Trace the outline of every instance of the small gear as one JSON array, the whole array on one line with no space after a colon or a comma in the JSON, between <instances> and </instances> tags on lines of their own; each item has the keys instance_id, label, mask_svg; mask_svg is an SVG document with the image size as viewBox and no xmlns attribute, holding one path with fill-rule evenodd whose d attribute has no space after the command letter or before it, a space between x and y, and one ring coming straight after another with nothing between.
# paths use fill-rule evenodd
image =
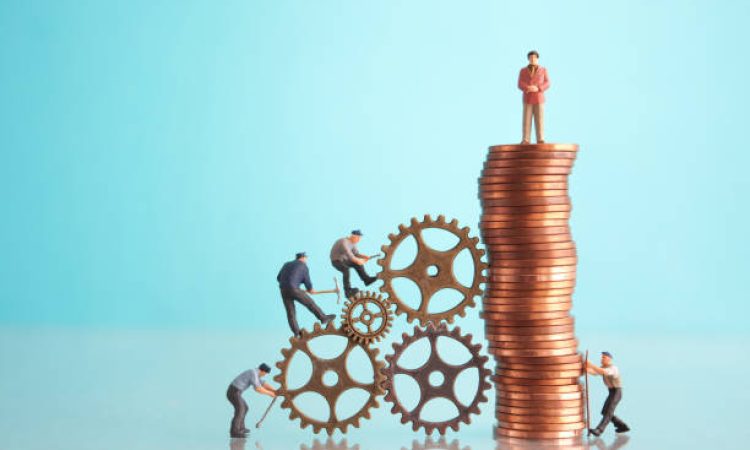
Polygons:
<instances>
[{"instance_id":1,"label":"small gear","mask_svg":"<svg viewBox=\"0 0 750 450\"><path fill-rule=\"evenodd\" d=\"M459 327L448 330L446 323L442 323L436 328L430 323L425 330L416 326L412 335L403 334L401 344L393 343L394 353L384 357L389 364L383 371L386 378L385 385L386 391L385 400L393 403L392 414L401 414L401 423L411 422L414 432L422 426L429 435L436 429L444 435L448 426L456 432L461 423L471 423L470 414L479 414L479 404L488 400L483 392L491 387L488 379L492 372L484 367L488 360L486 356L480 355L481 345L471 343L472 334L462 335ZM414 409L408 412L399 400L394 384L395 376L404 374L412 377L417 383L420 389L420 400ZM465 363L458 365L449 364L442 359L437 350L437 337L447 337L460 343L471 353L471 358ZM471 403L465 406L455 395L455 382L460 373L469 368L478 369L479 381L477 391ZM427 403L436 398L443 398L452 402L458 411L458 416L441 422L426 421L421 418L422 410ZM399 360L406 349L415 342L426 337L430 342L430 355L421 367L414 369L407 369L399 366ZM434 385L429 378L435 371L443 375L443 384Z\"/></svg>"},{"instance_id":2,"label":"small gear","mask_svg":"<svg viewBox=\"0 0 750 450\"><path fill-rule=\"evenodd\" d=\"M380 340L387 334L391 327L393 315L390 309L390 302L382 297L382 295L367 291L360 291L348 299L344 305L342 317L343 328L351 338L360 343L367 345Z\"/></svg>"},{"instance_id":3,"label":"small gear","mask_svg":"<svg viewBox=\"0 0 750 450\"><path fill-rule=\"evenodd\" d=\"M283 360L275 364L281 372L273 378L279 384L278 395L284 397L280 407L290 409L289 419L300 418L300 425L303 429L311 425L315 433L319 433L323 428L330 436L337 429L344 433L350 425L358 429L361 418L370 418L370 409L379 407L378 397L384 393L383 383L385 379L382 370L384 366L383 362L377 360L378 350L358 343L349 338L343 329L335 327L332 321L324 328L317 322L312 331L302 330L301 337L290 337L291 348L282 349ZM294 399L299 395L308 392L315 392L323 396L329 406L329 416L326 421L316 420L302 413L295 404ZM336 411L337 402L342 393L353 388L362 389L370 394L366 403L351 417L344 419L338 419ZM370 361L373 371L373 383L362 383L353 379L347 368L347 361L351 351L356 347L362 348ZM312 373L309 380L299 388L289 389L287 382L289 363L297 352L304 354L309 358L312 364ZM347 345L344 351L336 357L329 359L319 357L313 353L309 346L309 342L320 336L340 336L346 338ZM330 372L337 374L337 382L330 387L323 380L323 376Z\"/></svg>"},{"instance_id":4,"label":"small gear","mask_svg":"<svg viewBox=\"0 0 750 450\"><path fill-rule=\"evenodd\" d=\"M389 234L390 244L381 247L384 256L376 262L383 268L378 277L384 281L380 290L388 295L388 299L395 304L397 314L406 314L408 322L418 319L423 327L429 322L437 323L443 320L452 323L456 315L464 317L466 308L475 306L475 296L481 296L483 291L480 285L488 280L484 272L488 265L481 260L485 250L477 248L479 238L469 236L469 227L459 228L457 219L447 223L443 215L438 216L437 220L433 220L428 214L421 223L413 217L409 226L399 225L399 234ZM421 301L417 310L407 306L395 292L391 281L396 278L408 278L418 285L421 295ZM453 248L446 251L438 251L428 246L421 235L424 229L441 229L451 233L460 239ZM417 253L413 263L404 269L396 270L391 268L392 258L399 245L410 236L414 236L417 246ZM445 288L455 289L463 295L462 300L455 306L445 311L434 313L429 313L429 303L434 294ZM474 275L471 286L463 286L456 278L453 265L457 256L466 248L470 251L474 266Z\"/></svg>"}]
</instances>

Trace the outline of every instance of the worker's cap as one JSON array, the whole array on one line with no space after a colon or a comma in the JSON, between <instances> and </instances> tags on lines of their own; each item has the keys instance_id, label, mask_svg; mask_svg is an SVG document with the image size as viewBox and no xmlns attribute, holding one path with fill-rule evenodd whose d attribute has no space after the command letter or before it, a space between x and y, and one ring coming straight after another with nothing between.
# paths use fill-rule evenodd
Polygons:
<instances>
[{"instance_id":1,"label":"worker's cap","mask_svg":"<svg viewBox=\"0 0 750 450\"><path fill-rule=\"evenodd\" d=\"M271 372L271 368L265 363L263 363L257 368L260 370L264 372L269 373Z\"/></svg>"},{"instance_id":2,"label":"worker's cap","mask_svg":"<svg viewBox=\"0 0 750 450\"><path fill-rule=\"evenodd\" d=\"M295 254L296 259L301 259L299 258L307 257L307 256L306 252L298 252L300 253L296 253L296 256Z\"/></svg>"},{"instance_id":3,"label":"worker's cap","mask_svg":"<svg viewBox=\"0 0 750 450\"><path fill-rule=\"evenodd\" d=\"M610 358L614 358L613 357L611 353L607 351L603 351L601 354L604 356L606 356Z\"/></svg>"},{"instance_id":4,"label":"worker's cap","mask_svg":"<svg viewBox=\"0 0 750 450\"><path fill-rule=\"evenodd\" d=\"M351 232L352 235L361 236L363 235L361 231L362 230L356 229Z\"/></svg>"}]
</instances>

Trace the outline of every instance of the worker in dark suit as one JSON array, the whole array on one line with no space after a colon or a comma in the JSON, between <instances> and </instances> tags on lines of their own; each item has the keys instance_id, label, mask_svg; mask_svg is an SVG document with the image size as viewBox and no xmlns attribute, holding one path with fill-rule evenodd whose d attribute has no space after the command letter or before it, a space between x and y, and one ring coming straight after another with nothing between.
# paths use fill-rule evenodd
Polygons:
<instances>
[{"instance_id":1,"label":"worker in dark suit","mask_svg":"<svg viewBox=\"0 0 750 450\"><path fill-rule=\"evenodd\" d=\"M300 330L296 318L295 301L303 305L325 325L336 317L333 314L325 315L314 301L309 294L316 294L311 281L307 264L307 257L306 253L302 252L296 254L295 260L285 263L278 274L277 278L289 325L295 336L300 336ZM306 290L300 288L301 284L305 286Z\"/></svg>"}]
</instances>

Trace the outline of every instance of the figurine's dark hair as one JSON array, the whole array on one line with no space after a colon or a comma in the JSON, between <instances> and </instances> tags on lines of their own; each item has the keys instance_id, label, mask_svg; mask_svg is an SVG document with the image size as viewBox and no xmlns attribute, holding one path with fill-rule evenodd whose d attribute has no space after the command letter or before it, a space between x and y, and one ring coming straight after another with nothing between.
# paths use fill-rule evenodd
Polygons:
<instances>
[{"instance_id":1,"label":"figurine's dark hair","mask_svg":"<svg viewBox=\"0 0 750 450\"><path fill-rule=\"evenodd\" d=\"M535 50L531 50L533 51L529 51L527 55L527 59L532 55L536 55L538 59L539 57L539 53Z\"/></svg>"},{"instance_id":2,"label":"figurine's dark hair","mask_svg":"<svg viewBox=\"0 0 750 450\"><path fill-rule=\"evenodd\" d=\"M263 363L257 368L262 371L268 373L272 372L271 371L271 368L265 363Z\"/></svg>"}]
</instances>

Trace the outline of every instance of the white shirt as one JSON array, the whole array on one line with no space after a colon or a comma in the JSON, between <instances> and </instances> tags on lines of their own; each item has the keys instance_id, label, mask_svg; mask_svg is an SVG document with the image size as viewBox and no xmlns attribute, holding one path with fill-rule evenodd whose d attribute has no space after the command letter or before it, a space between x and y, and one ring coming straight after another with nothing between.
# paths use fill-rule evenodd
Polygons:
<instances>
[{"instance_id":1,"label":"white shirt","mask_svg":"<svg viewBox=\"0 0 750 450\"><path fill-rule=\"evenodd\" d=\"M622 386L619 369L615 365L611 365L607 367L602 367L604 372L603 379L605 385L609 388L619 388Z\"/></svg>"}]
</instances>

